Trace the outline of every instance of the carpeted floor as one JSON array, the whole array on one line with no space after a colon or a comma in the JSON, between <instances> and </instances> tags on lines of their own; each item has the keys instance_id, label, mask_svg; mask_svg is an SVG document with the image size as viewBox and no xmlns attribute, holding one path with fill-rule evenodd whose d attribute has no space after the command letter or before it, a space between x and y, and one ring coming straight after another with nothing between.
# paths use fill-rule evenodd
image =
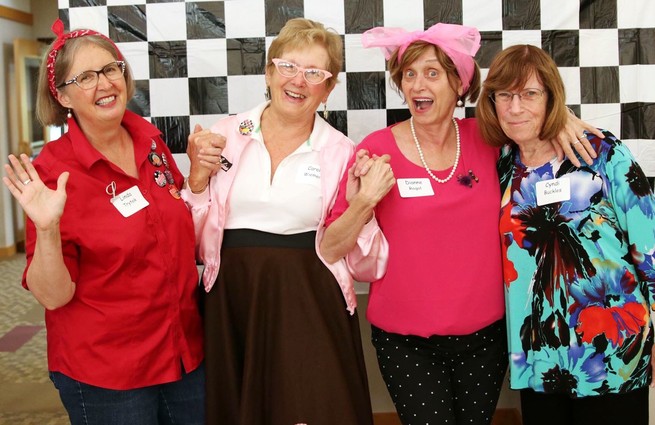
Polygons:
<instances>
[{"instance_id":1,"label":"carpeted floor","mask_svg":"<svg viewBox=\"0 0 655 425\"><path fill-rule=\"evenodd\" d=\"M46 334L44 324L44 310L28 292L20 284L25 262L23 253L12 257L0 260L0 340L0 425L62 425L70 423L62 406L57 393L48 377L46 358Z\"/></svg>"}]
</instances>

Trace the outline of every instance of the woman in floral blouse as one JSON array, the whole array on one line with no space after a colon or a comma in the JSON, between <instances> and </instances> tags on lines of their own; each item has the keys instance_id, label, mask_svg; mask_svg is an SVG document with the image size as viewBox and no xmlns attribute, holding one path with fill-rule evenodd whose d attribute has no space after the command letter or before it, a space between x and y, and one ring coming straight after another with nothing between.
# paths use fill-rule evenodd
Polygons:
<instances>
[{"instance_id":1,"label":"woman in floral blouse","mask_svg":"<svg viewBox=\"0 0 655 425\"><path fill-rule=\"evenodd\" d=\"M492 62L477 109L477 115L483 138L495 146L506 145L498 162L502 200L500 227L502 242L510 356L511 389L520 390L524 425L547 424L648 424L648 386L651 381L651 357L653 334L650 317L655 300L655 198L644 174L626 146L608 131L603 140L586 133L578 138L588 138L598 155L593 165L575 168L569 160L558 161L549 141L560 131L567 117L564 86L554 61L541 49L528 45L517 45L504 50Z\"/></svg>"}]
</instances>

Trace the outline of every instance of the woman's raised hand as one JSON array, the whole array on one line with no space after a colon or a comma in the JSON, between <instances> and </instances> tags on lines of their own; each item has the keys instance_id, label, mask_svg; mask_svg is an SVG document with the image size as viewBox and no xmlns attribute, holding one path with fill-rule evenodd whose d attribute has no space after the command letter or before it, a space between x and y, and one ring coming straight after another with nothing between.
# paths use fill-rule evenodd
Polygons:
<instances>
[{"instance_id":1,"label":"woman's raised hand","mask_svg":"<svg viewBox=\"0 0 655 425\"><path fill-rule=\"evenodd\" d=\"M221 135L213 133L208 129L202 129L201 125L196 124L194 131L188 138L187 152L190 162L190 172L188 182L190 189L195 192L203 190L208 183L210 177L221 169L221 156L226 144L226 139Z\"/></svg>"},{"instance_id":2,"label":"woman's raised hand","mask_svg":"<svg viewBox=\"0 0 655 425\"><path fill-rule=\"evenodd\" d=\"M348 173L348 182L346 190L346 199L349 203L353 200L355 196L364 196L371 203L375 205L388 193L395 183L394 175L389 162L391 157L386 154L380 157L375 154L371 156L367 150L361 149L356 153L356 158Z\"/></svg>"},{"instance_id":3,"label":"woman's raised hand","mask_svg":"<svg viewBox=\"0 0 655 425\"><path fill-rule=\"evenodd\" d=\"M365 196L369 199L376 205L381 201L396 183L393 171L390 165L390 156L386 154L379 157L374 155L372 164L368 164L365 175L360 175L360 184L359 193Z\"/></svg>"},{"instance_id":4,"label":"woman's raised hand","mask_svg":"<svg viewBox=\"0 0 655 425\"><path fill-rule=\"evenodd\" d=\"M3 178L4 184L19 203L27 215L33 222L38 230L51 230L58 226L67 199L66 186L69 176L69 172L64 172L58 177L56 190L49 189L42 181L27 155L21 153L20 160L13 155L8 156L10 164L3 165L7 174Z\"/></svg>"}]
</instances>

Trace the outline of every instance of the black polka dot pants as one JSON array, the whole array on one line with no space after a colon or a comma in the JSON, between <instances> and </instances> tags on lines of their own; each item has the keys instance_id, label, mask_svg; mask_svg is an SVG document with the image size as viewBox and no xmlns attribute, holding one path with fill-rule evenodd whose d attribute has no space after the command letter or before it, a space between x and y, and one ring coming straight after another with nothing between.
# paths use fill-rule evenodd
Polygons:
<instances>
[{"instance_id":1,"label":"black polka dot pants","mask_svg":"<svg viewBox=\"0 0 655 425\"><path fill-rule=\"evenodd\" d=\"M508 363L505 320L500 320L470 335L458 336L432 336L428 338L388 333L372 325L372 342L376 349L379 367L403 425L486 425L491 423Z\"/></svg>"}]
</instances>

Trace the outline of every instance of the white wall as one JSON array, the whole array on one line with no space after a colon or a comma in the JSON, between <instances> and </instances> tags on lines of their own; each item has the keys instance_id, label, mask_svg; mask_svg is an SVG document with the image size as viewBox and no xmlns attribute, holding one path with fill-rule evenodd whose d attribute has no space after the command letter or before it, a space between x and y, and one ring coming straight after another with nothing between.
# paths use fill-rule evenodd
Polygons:
<instances>
[{"instance_id":1,"label":"white wall","mask_svg":"<svg viewBox=\"0 0 655 425\"><path fill-rule=\"evenodd\" d=\"M18 38L32 39L32 27L5 19L0 19L0 79L3 83L0 88L0 162L5 163L8 154L16 152L12 147L18 146L17 121L17 108L14 104L15 100L13 77L13 39ZM4 185L0 185L0 227L0 249L11 247L15 244L14 225L17 216L15 205L9 192ZM29 12L29 1L14 1L0 0L0 6L10 7L25 12ZM4 169L0 173L4 176Z\"/></svg>"}]
</instances>

